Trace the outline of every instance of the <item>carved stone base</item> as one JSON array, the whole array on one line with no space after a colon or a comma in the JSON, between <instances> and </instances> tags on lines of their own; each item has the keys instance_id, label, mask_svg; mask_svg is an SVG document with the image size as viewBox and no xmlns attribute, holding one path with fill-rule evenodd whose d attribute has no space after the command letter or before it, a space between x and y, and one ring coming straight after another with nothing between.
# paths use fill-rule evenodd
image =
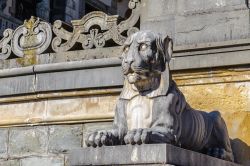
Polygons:
<instances>
[{"instance_id":1,"label":"carved stone base","mask_svg":"<svg viewBox=\"0 0 250 166\"><path fill-rule=\"evenodd\" d=\"M240 166L238 164L222 160L202 154L170 145L166 144L148 144L146 145L137 145L133 146L129 145L119 146L106 146L99 148L88 148L78 149L71 151L69 157L69 161L71 166L96 165L151 165L184 166L229 166Z\"/></svg>"}]
</instances>

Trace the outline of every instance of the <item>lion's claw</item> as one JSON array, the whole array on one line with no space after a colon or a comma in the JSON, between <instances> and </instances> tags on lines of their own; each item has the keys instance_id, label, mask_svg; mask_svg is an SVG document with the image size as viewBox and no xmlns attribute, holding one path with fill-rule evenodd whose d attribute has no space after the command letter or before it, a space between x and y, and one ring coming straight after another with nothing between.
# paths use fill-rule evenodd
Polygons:
<instances>
[{"instance_id":1,"label":"lion's claw","mask_svg":"<svg viewBox=\"0 0 250 166\"><path fill-rule=\"evenodd\" d=\"M98 131L90 133L87 137L86 141L85 141L87 146L89 147L90 146L95 147L99 146L100 147L103 145L109 145L113 143L113 140L115 136L113 136L113 135L110 131L102 130L100 131Z\"/></svg>"},{"instance_id":2,"label":"lion's claw","mask_svg":"<svg viewBox=\"0 0 250 166\"><path fill-rule=\"evenodd\" d=\"M132 145L136 144L141 145L139 144L157 143L170 143L174 142L174 135L173 137L171 133L163 133L156 131L152 129L134 129L136 130L128 131L128 132L124 139L125 144L132 144Z\"/></svg>"},{"instance_id":3,"label":"lion's claw","mask_svg":"<svg viewBox=\"0 0 250 166\"><path fill-rule=\"evenodd\" d=\"M149 130L145 129L134 129L136 130L129 131L125 137L124 136L124 140L125 144L133 144L131 145L137 144L139 145L143 143L148 143L149 137L151 132Z\"/></svg>"}]
</instances>

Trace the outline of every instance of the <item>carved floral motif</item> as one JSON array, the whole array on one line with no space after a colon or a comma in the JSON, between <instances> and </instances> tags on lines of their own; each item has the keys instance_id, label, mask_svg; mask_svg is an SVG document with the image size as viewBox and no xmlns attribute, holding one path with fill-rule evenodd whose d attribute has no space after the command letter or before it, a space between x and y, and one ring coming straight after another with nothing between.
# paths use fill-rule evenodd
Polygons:
<instances>
[{"instance_id":1,"label":"carved floral motif","mask_svg":"<svg viewBox=\"0 0 250 166\"><path fill-rule=\"evenodd\" d=\"M12 38L13 34L13 30L11 29L6 29L3 34L3 38L0 41L0 59L6 59L10 57L11 53L11 47L10 42Z\"/></svg>"},{"instance_id":2,"label":"carved floral motif","mask_svg":"<svg viewBox=\"0 0 250 166\"><path fill-rule=\"evenodd\" d=\"M129 4L129 8L132 9L132 13L130 17L126 20L119 23L119 19L117 15L111 16L99 11L92 12L86 15L80 20L76 20L72 21L73 28L73 32L70 32L64 28L68 26L60 20L56 21L53 26L53 31L56 36L52 42L52 49L56 52L63 52L67 51L77 44L77 42L81 44L83 49L89 49L95 47L95 48L104 47L106 44L106 42L112 39L117 45L122 45L128 36L133 33L134 33L140 30L134 26L138 22L140 15L140 0L130 0ZM127 31L127 35L125 36L122 34Z\"/></svg>"}]
</instances>

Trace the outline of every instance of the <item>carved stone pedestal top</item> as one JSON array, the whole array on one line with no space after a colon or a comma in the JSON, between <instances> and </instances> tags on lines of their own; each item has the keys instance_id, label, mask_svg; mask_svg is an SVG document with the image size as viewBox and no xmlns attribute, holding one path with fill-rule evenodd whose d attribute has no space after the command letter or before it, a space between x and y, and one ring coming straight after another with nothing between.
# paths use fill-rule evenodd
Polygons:
<instances>
[{"instance_id":1,"label":"carved stone pedestal top","mask_svg":"<svg viewBox=\"0 0 250 166\"><path fill-rule=\"evenodd\" d=\"M132 146L133 145L115 146L104 146L100 148L94 148L90 147L88 148L78 149L71 151L69 157L69 161L71 166L96 165L166 165L171 166L169 165L188 166L240 166L238 164L222 160L199 153L177 147L167 144L146 144L142 145L138 145Z\"/></svg>"}]
</instances>

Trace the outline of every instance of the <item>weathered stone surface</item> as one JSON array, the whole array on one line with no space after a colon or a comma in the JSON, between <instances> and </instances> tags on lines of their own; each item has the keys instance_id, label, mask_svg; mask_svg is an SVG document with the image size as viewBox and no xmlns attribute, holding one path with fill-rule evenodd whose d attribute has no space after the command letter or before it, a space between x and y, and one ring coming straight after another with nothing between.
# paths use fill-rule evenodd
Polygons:
<instances>
[{"instance_id":1,"label":"weathered stone surface","mask_svg":"<svg viewBox=\"0 0 250 166\"><path fill-rule=\"evenodd\" d=\"M61 63L64 62L78 61L94 59L112 58L119 57L122 47L118 46L116 47L100 48L83 50L69 51L62 54L63 53L51 53L36 55L34 55L32 61L25 56L21 58L10 59L4 60L0 60L0 69L4 69L19 68L27 66L31 66L41 64Z\"/></svg>"},{"instance_id":2,"label":"weathered stone surface","mask_svg":"<svg viewBox=\"0 0 250 166\"><path fill-rule=\"evenodd\" d=\"M52 157L32 157L21 159L21 166L64 166L64 158L54 157L54 156Z\"/></svg>"},{"instance_id":3,"label":"weathered stone surface","mask_svg":"<svg viewBox=\"0 0 250 166\"><path fill-rule=\"evenodd\" d=\"M237 164L233 163L222 160L215 158L199 153L191 151L170 145L166 144L151 144L149 145L145 144L143 145L139 145L131 146L133 145L119 146L106 146L99 148L88 148L73 150L70 154L69 159L71 166L82 165L133 165L160 164L169 164L181 166L188 166L186 165L195 166L213 166L217 165L224 166L240 166Z\"/></svg>"},{"instance_id":4,"label":"weathered stone surface","mask_svg":"<svg viewBox=\"0 0 250 166\"><path fill-rule=\"evenodd\" d=\"M20 160L16 159L17 160L0 160L0 166L20 166Z\"/></svg>"},{"instance_id":5,"label":"weathered stone surface","mask_svg":"<svg viewBox=\"0 0 250 166\"><path fill-rule=\"evenodd\" d=\"M121 85L122 80L120 67L109 67L105 68L99 68L91 69L79 70L71 71L57 72L49 73L37 74L36 81L37 79L36 90L39 92L57 90L64 90L75 89L103 87L117 86Z\"/></svg>"},{"instance_id":6,"label":"weathered stone surface","mask_svg":"<svg viewBox=\"0 0 250 166\"><path fill-rule=\"evenodd\" d=\"M26 123L26 124L33 123L38 123L44 121L44 117L46 116L46 111L45 106L46 102L44 101L28 101L30 102L25 102L2 104L0 106L0 115L1 113L0 119L0 123L1 125L8 124L19 124Z\"/></svg>"},{"instance_id":7,"label":"weathered stone surface","mask_svg":"<svg viewBox=\"0 0 250 166\"><path fill-rule=\"evenodd\" d=\"M20 128L16 128L10 129L9 140L9 148L8 152L10 156L23 156L36 155L47 152L48 144L48 128L46 127L22 127Z\"/></svg>"},{"instance_id":8,"label":"weathered stone surface","mask_svg":"<svg viewBox=\"0 0 250 166\"><path fill-rule=\"evenodd\" d=\"M105 95L101 96L97 96L81 97L62 99L58 99L50 100L47 103L47 112L46 121L61 121L62 119L65 121L70 120L68 121L76 120L74 121L83 120L89 120L106 119L110 119L113 117L114 113L113 111L116 98L116 96L112 96Z\"/></svg>"},{"instance_id":9,"label":"weathered stone surface","mask_svg":"<svg viewBox=\"0 0 250 166\"><path fill-rule=\"evenodd\" d=\"M0 88L1 96L5 95L9 95L20 94L34 93L34 84L35 76L33 75L24 75L26 76L21 76L14 78L13 77L1 78L0 83Z\"/></svg>"},{"instance_id":10,"label":"weathered stone surface","mask_svg":"<svg viewBox=\"0 0 250 166\"><path fill-rule=\"evenodd\" d=\"M50 154L51 153L64 153L71 149L76 148L82 147L82 133L83 135L82 125L61 125L59 126L49 126L49 143L48 145Z\"/></svg>"},{"instance_id":11,"label":"weathered stone surface","mask_svg":"<svg viewBox=\"0 0 250 166\"><path fill-rule=\"evenodd\" d=\"M106 129L111 129L112 127L112 122L104 122L100 123L85 123L83 126L83 146L86 147L85 141L86 135L97 130Z\"/></svg>"},{"instance_id":12,"label":"weathered stone surface","mask_svg":"<svg viewBox=\"0 0 250 166\"><path fill-rule=\"evenodd\" d=\"M0 129L0 158L6 158L7 156L7 152L8 138L8 129Z\"/></svg>"},{"instance_id":13,"label":"weathered stone surface","mask_svg":"<svg viewBox=\"0 0 250 166\"><path fill-rule=\"evenodd\" d=\"M55 63L73 61L77 61L93 59L109 58L118 57L120 53L122 48L119 46L116 47L100 48L83 50L71 51L66 52L62 54L63 53L50 53L50 63ZM40 57L43 55L39 56Z\"/></svg>"},{"instance_id":14,"label":"weathered stone surface","mask_svg":"<svg viewBox=\"0 0 250 166\"><path fill-rule=\"evenodd\" d=\"M219 0L221 1L209 0L211 1L203 0L193 0L195 1L187 0L182 0L176 1L172 0L166 1L158 0L154 1L146 0L142 2L141 29L143 30L147 29L159 32L165 35L170 35L174 40L177 45L194 44L199 43L221 41L247 38L249 37L248 18L248 10L246 6L244 1L237 0L235 1L229 0L231 1Z\"/></svg>"}]
</instances>

